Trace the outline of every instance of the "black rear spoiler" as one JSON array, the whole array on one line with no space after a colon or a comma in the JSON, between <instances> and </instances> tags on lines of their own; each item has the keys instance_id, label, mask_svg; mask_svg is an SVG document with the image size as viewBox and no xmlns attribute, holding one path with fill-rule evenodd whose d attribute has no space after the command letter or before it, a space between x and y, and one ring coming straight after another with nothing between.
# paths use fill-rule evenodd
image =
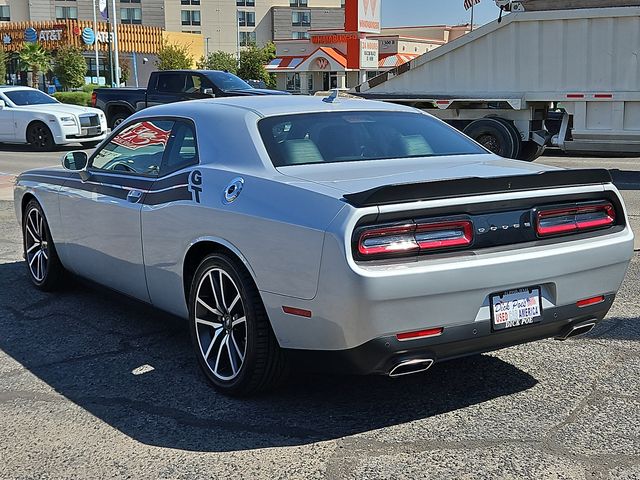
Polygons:
<instances>
[{"instance_id":1,"label":"black rear spoiler","mask_svg":"<svg viewBox=\"0 0 640 480\"><path fill-rule=\"evenodd\" d=\"M406 202L431 200L518 191L612 183L612 178L608 169L577 169L575 170L558 170L546 171L535 174L483 178L479 177L470 177L457 179L428 182L401 184L382 186L361 192L342 195L346 202L355 207L363 207L394 204Z\"/></svg>"}]
</instances>

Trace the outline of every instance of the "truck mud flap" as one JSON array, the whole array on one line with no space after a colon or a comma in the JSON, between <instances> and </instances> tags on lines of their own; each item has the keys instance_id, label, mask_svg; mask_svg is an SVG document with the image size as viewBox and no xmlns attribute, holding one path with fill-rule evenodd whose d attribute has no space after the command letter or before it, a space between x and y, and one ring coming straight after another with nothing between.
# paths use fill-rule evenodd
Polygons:
<instances>
[{"instance_id":1,"label":"truck mud flap","mask_svg":"<svg viewBox=\"0 0 640 480\"><path fill-rule=\"evenodd\" d=\"M363 207L385 205L416 201L423 201L488 194L503 193L518 191L556 188L561 187L590 185L612 183L611 173L605 169L578 169L568 170L548 171L524 175L492 177L487 178L475 177L427 182L387 185L356 193L344 194L343 197L346 202L357 208Z\"/></svg>"}]
</instances>

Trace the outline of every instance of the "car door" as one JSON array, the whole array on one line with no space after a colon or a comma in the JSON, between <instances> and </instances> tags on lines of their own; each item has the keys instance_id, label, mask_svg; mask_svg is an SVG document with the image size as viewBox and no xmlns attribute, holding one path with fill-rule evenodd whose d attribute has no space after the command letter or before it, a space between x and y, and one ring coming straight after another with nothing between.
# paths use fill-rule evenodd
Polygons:
<instances>
[{"instance_id":1,"label":"car door","mask_svg":"<svg viewBox=\"0 0 640 480\"><path fill-rule=\"evenodd\" d=\"M0 111L0 140L9 141L15 140L15 133L14 114L13 109L9 106L7 98L0 94L0 100L4 101L4 106L1 106Z\"/></svg>"},{"instance_id":2,"label":"car door","mask_svg":"<svg viewBox=\"0 0 640 480\"><path fill-rule=\"evenodd\" d=\"M167 150L163 160L160 176L145 199L142 214L142 231L145 266L150 297L155 306L179 315L185 314L180 307L184 307L183 289L182 262L189 242L197 229L202 228L202 222L198 220L200 212L198 208L202 201L203 186L194 124L189 120L180 120L176 119Z\"/></svg>"},{"instance_id":3,"label":"car door","mask_svg":"<svg viewBox=\"0 0 640 480\"><path fill-rule=\"evenodd\" d=\"M149 301L144 269L141 234L141 212L144 196L158 177L163 158L174 122L166 119L146 119L135 121L124 127L98 150L89 160L88 180L83 180L79 175L73 175L64 185L60 197L60 210L64 232L63 262L75 273L141 300Z\"/></svg>"}]
</instances>

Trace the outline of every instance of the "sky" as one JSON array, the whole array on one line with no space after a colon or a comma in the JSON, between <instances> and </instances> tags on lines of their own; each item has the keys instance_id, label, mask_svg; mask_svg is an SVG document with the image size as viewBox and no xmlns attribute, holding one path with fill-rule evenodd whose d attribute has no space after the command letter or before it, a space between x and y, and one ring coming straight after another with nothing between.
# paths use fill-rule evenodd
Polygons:
<instances>
[{"instance_id":1,"label":"sky","mask_svg":"<svg viewBox=\"0 0 640 480\"><path fill-rule=\"evenodd\" d=\"M470 11L464 10L464 0L382 0L381 9L381 18L383 27L399 26L445 24L461 24L470 22ZM482 0L474 9L474 23L480 25L487 23L498 18L499 11L493 0Z\"/></svg>"}]
</instances>

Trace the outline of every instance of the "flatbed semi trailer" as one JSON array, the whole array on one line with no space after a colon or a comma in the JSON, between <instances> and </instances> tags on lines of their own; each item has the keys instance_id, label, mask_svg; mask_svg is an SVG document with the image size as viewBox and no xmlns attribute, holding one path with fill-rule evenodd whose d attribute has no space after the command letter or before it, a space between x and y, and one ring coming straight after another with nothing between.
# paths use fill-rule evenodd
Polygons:
<instances>
[{"instance_id":1,"label":"flatbed semi trailer","mask_svg":"<svg viewBox=\"0 0 640 480\"><path fill-rule=\"evenodd\" d=\"M353 89L351 93L362 97L411 105L429 112L453 125L497 153L506 157L533 160L548 146L555 146L567 151L586 151L640 153L640 6L632 6L584 9L569 7L565 10L526 10L527 6L544 0L513 2L498 0L499 4L512 13L396 68L372 78ZM566 0L562 3L574 5L579 2ZM626 4L635 0L615 0Z\"/></svg>"}]
</instances>

